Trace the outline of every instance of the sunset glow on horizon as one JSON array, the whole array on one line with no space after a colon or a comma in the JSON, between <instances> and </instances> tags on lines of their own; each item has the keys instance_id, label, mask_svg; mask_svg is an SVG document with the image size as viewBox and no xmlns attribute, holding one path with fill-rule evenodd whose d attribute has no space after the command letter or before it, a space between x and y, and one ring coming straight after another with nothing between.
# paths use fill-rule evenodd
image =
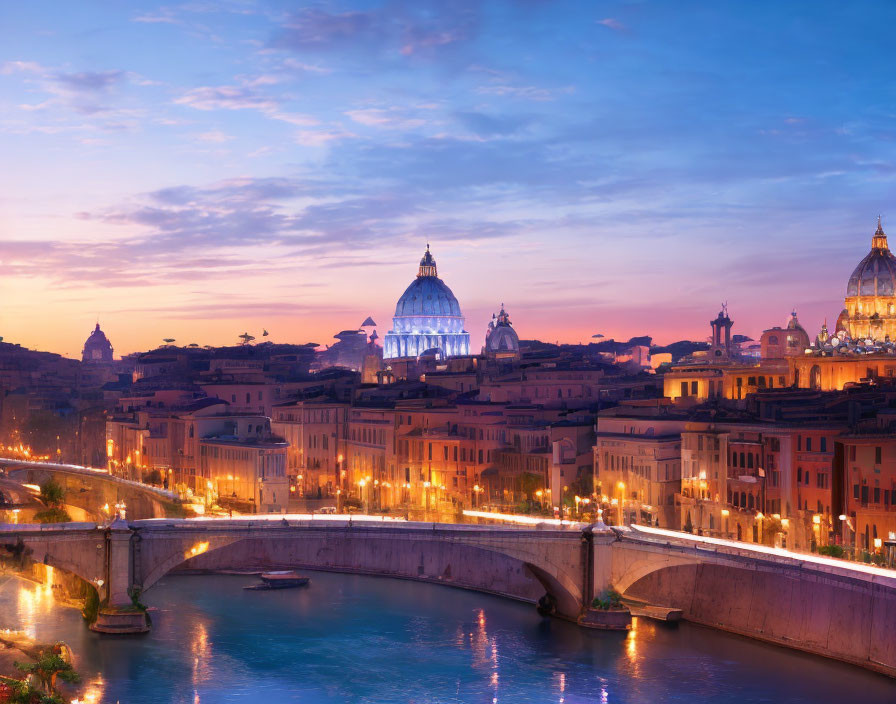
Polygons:
<instances>
[{"instance_id":1,"label":"sunset glow on horizon","mask_svg":"<svg viewBox=\"0 0 896 704\"><path fill-rule=\"evenodd\" d=\"M5 162L0 178L0 334L4 341L76 357L97 319L120 355L156 347L169 337L179 345L237 344L243 331L276 342L332 344L334 334L373 317L380 337L390 329L396 301L414 277L427 242L464 313L473 351L480 349L488 322L504 303L520 338L587 344L595 333L619 340L650 334L656 343L705 338L722 302L727 302L736 333L758 338L764 328L785 324L793 309L811 336L841 312L847 277L868 250L878 214L896 235L896 180L891 41L896 5L870 4L860 13L841 3L541 2L248 2L231 0L205 3L14 3L0 9L0 132Z\"/></svg>"}]
</instances>

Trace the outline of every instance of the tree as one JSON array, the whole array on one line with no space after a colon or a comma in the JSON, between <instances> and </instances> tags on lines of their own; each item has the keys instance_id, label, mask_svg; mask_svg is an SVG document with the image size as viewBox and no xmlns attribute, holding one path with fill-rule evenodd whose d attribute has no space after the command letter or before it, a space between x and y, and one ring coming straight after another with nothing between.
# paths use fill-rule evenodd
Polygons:
<instances>
[{"instance_id":1,"label":"tree","mask_svg":"<svg viewBox=\"0 0 896 704\"><path fill-rule=\"evenodd\" d=\"M543 486L543 479L540 475L529 472L523 472L520 476L520 489L524 496L528 500L533 498L534 492Z\"/></svg>"},{"instance_id":2,"label":"tree","mask_svg":"<svg viewBox=\"0 0 896 704\"><path fill-rule=\"evenodd\" d=\"M70 683L76 683L80 681L80 677L71 664L62 657L63 648L61 643L56 644L41 652L36 662L30 663L15 663L16 668L25 673L34 675L46 693L52 697L58 696L57 681L61 680Z\"/></svg>"},{"instance_id":3,"label":"tree","mask_svg":"<svg viewBox=\"0 0 896 704\"><path fill-rule=\"evenodd\" d=\"M18 681L11 686L12 691L4 701L10 704L64 704L63 698L57 694L47 694L41 691L26 681Z\"/></svg>"},{"instance_id":4,"label":"tree","mask_svg":"<svg viewBox=\"0 0 896 704\"><path fill-rule=\"evenodd\" d=\"M40 499L49 507L60 508L63 506L65 495L65 490L60 484L51 479L44 483L40 488Z\"/></svg>"},{"instance_id":5,"label":"tree","mask_svg":"<svg viewBox=\"0 0 896 704\"><path fill-rule=\"evenodd\" d=\"M36 513L34 517L37 522L42 523L57 523L70 522L71 518L65 509L64 499L65 497L65 489L58 483L53 480L49 480L40 487L40 496L47 509Z\"/></svg>"}]
</instances>

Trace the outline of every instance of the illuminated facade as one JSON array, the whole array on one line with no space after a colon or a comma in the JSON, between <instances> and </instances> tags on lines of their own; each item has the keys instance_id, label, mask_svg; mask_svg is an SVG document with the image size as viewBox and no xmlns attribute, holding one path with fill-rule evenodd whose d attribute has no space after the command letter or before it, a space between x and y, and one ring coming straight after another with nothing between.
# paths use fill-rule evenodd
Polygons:
<instances>
[{"instance_id":1,"label":"illuminated facade","mask_svg":"<svg viewBox=\"0 0 896 704\"><path fill-rule=\"evenodd\" d=\"M709 399L722 398L733 400L744 400L748 394L771 388L780 388L786 385L788 368L783 359L764 359L758 364L751 358L742 358L737 355L731 340L732 322L725 306L715 319L711 321L712 335L710 349L704 353L698 353L676 365L663 376L664 396L676 402L701 403ZM801 327L797 330L789 324L788 335L801 331L807 342L808 337ZM764 333L763 349L767 348L768 340ZM795 315L791 322L798 326ZM776 338L775 345L780 346Z\"/></svg>"},{"instance_id":2,"label":"illuminated facade","mask_svg":"<svg viewBox=\"0 0 896 704\"><path fill-rule=\"evenodd\" d=\"M416 279L407 288L398 301L393 319L393 329L385 335L383 359L418 357L427 352L438 351L434 354L441 357L466 356L470 354L470 336L464 329L464 319L458 301L448 286L438 277L436 263L428 247L421 261Z\"/></svg>"},{"instance_id":3,"label":"illuminated facade","mask_svg":"<svg viewBox=\"0 0 896 704\"><path fill-rule=\"evenodd\" d=\"M870 339L879 341L896 339L896 257L891 253L879 217L877 229L872 238L871 251L863 258L849 278L844 309L837 322L837 331L843 330L853 339Z\"/></svg>"}]
</instances>

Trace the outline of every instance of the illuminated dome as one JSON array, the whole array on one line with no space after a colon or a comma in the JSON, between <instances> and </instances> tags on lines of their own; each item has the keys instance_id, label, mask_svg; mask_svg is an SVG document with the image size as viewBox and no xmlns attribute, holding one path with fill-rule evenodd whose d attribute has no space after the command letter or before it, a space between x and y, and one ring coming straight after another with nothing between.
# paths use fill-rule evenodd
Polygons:
<instances>
[{"instance_id":1,"label":"illuminated dome","mask_svg":"<svg viewBox=\"0 0 896 704\"><path fill-rule=\"evenodd\" d=\"M896 291L896 258L889 250L886 237L879 220L877 230L872 239L872 250L858 265L849 279L847 287L847 296L893 296Z\"/></svg>"},{"instance_id":2,"label":"illuminated dome","mask_svg":"<svg viewBox=\"0 0 896 704\"><path fill-rule=\"evenodd\" d=\"M458 302L451 290L438 276L436 263L427 245L426 251L420 262L417 277L407 288L398 301L393 319L393 329L386 334L384 341L384 359L404 357L416 357L430 350L439 349L444 357L469 355L469 335L464 329L464 319Z\"/></svg>"},{"instance_id":3,"label":"illuminated dome","mask_svg":"<svg viewBox=\"0 0 896 704\"><path fill-rule=\"evenodd\" d=\"M844 311L838 319L837 330L843 330L852 338L882 340L887 336L893 338L896 333L896 257L891 253L879 217L877 228L872 238L871 250L860 262L848 280Z\"/></svg>"},{"instance_id":4,"label":"illuminated dome","mask_svg":"<svg viewBox=\"0 0 896 704\"><path fill-rule=\"evenodd\" d=\"M420 263L420 272L428 271L432 273L419 273L417 277L408 287L396 303L395 317L416 316L444 316L461 317L460 305L449 287L437 276L435 261L428 248Z\"/></svg>"}]
</instances>

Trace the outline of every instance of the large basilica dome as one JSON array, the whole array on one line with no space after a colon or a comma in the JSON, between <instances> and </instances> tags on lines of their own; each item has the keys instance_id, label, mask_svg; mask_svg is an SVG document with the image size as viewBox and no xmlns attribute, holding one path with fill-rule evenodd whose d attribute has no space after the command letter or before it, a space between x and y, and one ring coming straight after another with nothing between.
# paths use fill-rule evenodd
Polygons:
<instances>
[{"instance_id":1,"label":"large basilica dome","mask_svg":"<svg viewBox=\"0 0 896 704\"><path fill-rule=\"evenodd\" d=\"M113 348L106 336L100 328L99 322L97 322L94 331L92 331L84 345L82 353L82 362L109 362L113 361Z\"/></svg>"},{"instance_id":2,"label":"large basilica dome","mask_svg":"<svg viewBox=\"0 0 896 704\"><path fill-rule=\"evenodd\" d=\"M861 260L848 280L845 302L845 308L838 319L837 330L843 330L852 338L883 340L888 336L892 340L896 339L896 259L889 249L886 237L879 218L877 229L872 238L871 251Z\"/></svg>"},{"instance_id":3,"label":"large basilica dome","mask_svg":"<svg viewBox=\"0 0 896 704\"><path fill-rule=\"evenodd\" d=\"M416 279L409 285L397 302L392 330L387 333L384 340L384 359L418 356L429 350L438 349L443 356L460 356L469 355L469 335L464 329L464 321L459 304L449 287L438 277L436 263L427 244L427 249L421 261Z\"/></svg>"}]
</instances>

